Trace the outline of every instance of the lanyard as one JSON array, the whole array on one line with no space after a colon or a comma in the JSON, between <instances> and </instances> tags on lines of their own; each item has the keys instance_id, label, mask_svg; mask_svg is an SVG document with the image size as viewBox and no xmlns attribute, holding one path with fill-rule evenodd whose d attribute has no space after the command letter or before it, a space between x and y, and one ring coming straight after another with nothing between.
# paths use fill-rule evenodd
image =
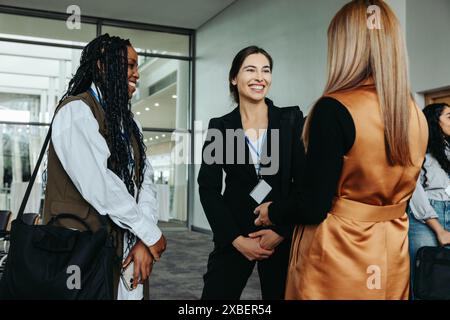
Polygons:
<instances>
[{"instance_id":1,"label":"lanyard","mask_svg":"<svg viewBox=\"0 0 450 320\"><path fill-rule=\"evenodd\" d=\"M259 180L262 180L261 171L261 154L259 148L257 150L253 144L248 138L249 137L245 136L245 140L248 145L255 153L257 157L257 162L256 166L257 174ZM261 149L265 142L267 134L267 128L266 130L263 137L261 145Z\"/></svg>"},{"instance_id":2,"label":"lanyard","mask_svg":"<svg viewBox=\"0 0 450 320\"><path fill-rule=\"evenodd\" d=\"M106 111L106 109L104 105L95 91L91 88L89 88L89 91L100 105L102 106L105 111ZM125 130L121 130L121 134L124 139L129 143L130 142L129 139L128 135Z\"/></svg>"},{"instance_id":3,"label":"lanyard","mask_svg":"<svg viewBox=\"0 0 450 320\"><path fill-rule=\"evenodd\" d=\"M101 101L97 93L91 88L89 88L89 91L100 105L102 106L104 110L106 110L105 105L104 107L103 101Z\"/></svg>"},{"instance_id":4,"label":"lanyard","mask_svg":"<svg viewBox=\"0 0 450 320\"><path fill-rule=\"evenodd\" d=\"M133 155L133 148L131 148L131 155L128 155L128 165L130 173L132 173L133 169L135 163ZM106 111L106 109L104 105L95 91L91 88L89 88L89 91L100 105L102 106L105 111ZM126 131L125 130L121 130L121 134L122 136L125 140L128 146L130 146L130 140L128 135Z\"/></svg>"}]
</instances>

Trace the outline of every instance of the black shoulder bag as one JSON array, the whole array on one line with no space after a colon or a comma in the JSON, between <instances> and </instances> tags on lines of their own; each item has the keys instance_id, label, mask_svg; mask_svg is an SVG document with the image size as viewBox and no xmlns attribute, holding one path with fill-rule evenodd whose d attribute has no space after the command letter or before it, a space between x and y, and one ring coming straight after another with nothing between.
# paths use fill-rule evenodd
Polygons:
<instances>
[{"instance_id":1,"label":"black shoulder bag","mask_svg":"<svg viewBox=\"0 0 450 320\"><path fill-rule=\"evenodd\" d=\"M94 234L84 221L75 215L62 213L56 216L46 225L27 225L22 220L22 216L41 163L51 137L51 125L28 186L16 219L12 223L10 238L11 242L4 273L0 283L0 300L9 299L27 299L31 300L40 299L60 300L95 299L113 299L113 265L115 257L115 251L106 226L106 217L100 216L102 227ZM58 219L75 219L84 225L87 231L83 232L53 225Z\"/></svg>"},{"instance_id":2,"label":"black shoulder bag","mask_svg":"<svg viewBox=\"0 0 450 320\"><path fill-rule=\"evenodd\" d=\"M422 247L417 251L415 263L414 288L413 288L415 297L424 300L450 300L450 249L442 247Z\"/></svg>"}]
</instances>

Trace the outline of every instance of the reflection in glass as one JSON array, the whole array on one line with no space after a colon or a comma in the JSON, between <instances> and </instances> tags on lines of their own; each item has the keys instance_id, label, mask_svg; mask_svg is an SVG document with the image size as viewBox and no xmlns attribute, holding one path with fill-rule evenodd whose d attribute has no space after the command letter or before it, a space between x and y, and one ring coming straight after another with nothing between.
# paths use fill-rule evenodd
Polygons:
<instances>
[{"instance_id":1,"label":"reflection in glass","mask_svg":"<svg viewBox=\"0 0 450 320\"><path fill-rule=\"evenodd\" d=\"M21 202L22 198L31 176L31 173L34 168L48 130L48 126L16 125L0 124L0 210L10 210L16 214ZM45 165L41 165L34 187L31 194L29 204L27 208L31 212L39 212L39 209L43 195L42 184L42 175Z\"/></svg>"},{"instance_id":2,"label":"reflection in glass","mask_svg":"<svg viewBox=\"0 0 450 320\"><path fill-rule=\"evenodd\" d=\"M189 129L188 119L189 107L189 62L185 61L155 58L151 58L139 57L139 70L140 78L138 81L138 89L133 97L132 104L133 111L137 119L143 127L150 128L179 129Z\"/></svg>"},{"instance_id":3,"label":"reflection in glass","mask_svg":"<svg viewBox=\"0 0 450 320\"><path fill-rule=\"evenodd\" d=\"M40 96L36 95L32 95L0 92L0 117L1 121L16 122L39 122L40 104Z\"/></svg>"},{"instance_id":4,"label":"reflection in glass","mask_svg":"<svg viewBox=\"0 0 450 320\"><path fill-rule=\"evenodd\" d=\"M187 216L187 168L186 164L177 164L174 160L175 144L172 133L158 132L146 132L144 134L144 142L147 147L147 156L154 170L154 177L153 179L157 189L157 198L159 206L158 210L160 221L176 221L187 222Z\"/></svg>"},{"instance_id":5,"label":"reflection in glass","mask_svg":"<svg viewBox=\"0 0 450 320\"><path fill-rule=\"evenodd\" d=\"M69 81L79 64L81 50L64 48L55 48L47 46L0 42L0 121L39 122L46 123L50 121L54 108L67 87Z\"/></svg>"}]
</instances>

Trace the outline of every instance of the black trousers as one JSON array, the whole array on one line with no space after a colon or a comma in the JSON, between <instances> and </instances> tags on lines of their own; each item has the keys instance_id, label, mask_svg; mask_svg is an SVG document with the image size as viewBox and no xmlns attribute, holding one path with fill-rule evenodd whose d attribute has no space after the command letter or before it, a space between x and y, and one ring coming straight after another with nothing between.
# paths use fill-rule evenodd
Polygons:
<instances>
[{"instance_id":1,"label":"black trousers","mask_svg":"<svg viewBox=\"0 0 450 320\"><path fill-rule=\"evenodd\" d=\"M279 300L284 299L285 288L289 258L291 239L285 239L275 250L273 254L270 258L259 261L250 261L231 245L225 248L216 248L209 256L207 271L203 278L204 280L204 286L201 299L206 300L237 300L239 299L254 268L255 264L257 264L263 300Z\"/></svg>"}]
</instances>

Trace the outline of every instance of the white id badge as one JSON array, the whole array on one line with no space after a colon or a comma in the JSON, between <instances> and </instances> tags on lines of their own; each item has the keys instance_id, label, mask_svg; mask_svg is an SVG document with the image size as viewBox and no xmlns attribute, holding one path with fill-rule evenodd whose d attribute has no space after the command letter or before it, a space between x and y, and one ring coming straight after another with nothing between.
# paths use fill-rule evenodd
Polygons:
<instances>
[{"instance_id":1,"label":"white id badge","mask_svg":"<svg viewBox=\"0 0 450 320\"><path fill-rule=\"evenodd\" d=\"M270 192L272 189L272 188L268 183L263 180L260 180L259 182L251 192L250 195L258 204L262 204L261 203L264 199Z\"/></svg>"},{"instance_id":2,"label":"white id badge","mask_svg":"<svg viewBox=\"0 0 450 320\"><path fill-rule=\"evenodd\" d=\"M445 191L450 197L450 186L448 186L445 190Z\"/></svg>"}]
</instances>

